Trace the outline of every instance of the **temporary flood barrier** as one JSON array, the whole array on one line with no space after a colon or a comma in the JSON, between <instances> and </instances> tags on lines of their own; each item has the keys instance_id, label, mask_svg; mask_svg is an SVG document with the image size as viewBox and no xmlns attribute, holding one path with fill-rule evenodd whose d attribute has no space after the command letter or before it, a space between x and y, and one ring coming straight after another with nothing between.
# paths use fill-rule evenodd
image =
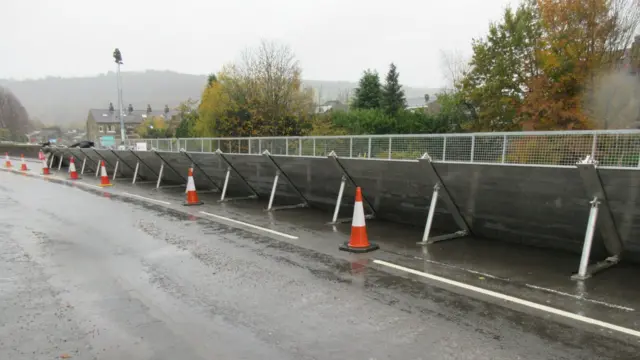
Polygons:
<instances>
[{"instance_id":1,"label":"temporary flood barrier","mask_svg":"<svg viewBox=\"0 0 640 360\"><path fill-rule=\"evenodd\" d=\"M185 184L188 167L194 167L194 177L197 187L219 193L221 201L262 198L270 209L314 207L327 210L327 222L340 222L352 212L354 187L359 186L363 191L363 203L368 217L425 227L425 237L406 241L423 244L469 235L570 251L584 254L578 278L588 277L591 272L617 263L621 257L640 262L640 224L637 220L640 179L640 131L604 131L467 134L349 137L197 139L147 139L149 151L52 148L54 155L73 156L80 162L91 161L93 166L102 159L108 164L108 173L135 181L155 181L156 187ZM587 267L589 258L605 261ZM171 151L156 151L157 147Z\"/></svg>"}]
</instances>

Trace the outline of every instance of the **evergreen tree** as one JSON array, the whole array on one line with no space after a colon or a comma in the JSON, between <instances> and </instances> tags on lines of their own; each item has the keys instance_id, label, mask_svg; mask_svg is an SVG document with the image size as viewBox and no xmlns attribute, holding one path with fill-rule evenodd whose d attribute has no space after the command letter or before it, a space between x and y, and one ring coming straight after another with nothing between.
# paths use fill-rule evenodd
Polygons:
<instances>
[{"instance_id":1,"label":"evergreen tree","mask_svg":"<svg viewBox=\"0 0 640 360\"><path fill-rule=\"evenodd\" d=\"M406 101L404 92L399 82L399 74L395 65L392 62L386 77L386 82L382 90L381 102L381 106L386 113L390 115L394 115L406 108Z\"/></svg>"},{"instance_id":2,"label":"evergreen tree","mask_svg":"<svg viewBox=\"0 0 640 360\"><path fill-rule=\"evenodd\" d=\"M212 73L208 75L207 82L207 87L211 87L214 82L217 82L217 76L213 73Z\"/></svg>"},{"instance_id":3,"label":"evergreen tree","mask_svg":"<svg viewBox=\"0 0 640 360\"><path fill-rule=\"evenodd\" d=\"M381 94L381 85L378 73L376 71L366 70L359 82L359 87L355 91L355 97L352 105L354 109L376 109L380 108Z\"/></svg>"}]
</instances>

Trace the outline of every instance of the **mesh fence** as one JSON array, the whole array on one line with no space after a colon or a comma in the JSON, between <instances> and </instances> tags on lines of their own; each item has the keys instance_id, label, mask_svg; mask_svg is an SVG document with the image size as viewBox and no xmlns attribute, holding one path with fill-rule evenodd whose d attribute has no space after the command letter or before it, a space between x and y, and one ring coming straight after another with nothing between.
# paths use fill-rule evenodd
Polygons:
<instances>
[{"instance_id":1,"label":"mesh fence","mask_svg":"<svg viewBox=\"0 0 640 360\"><path fill-rule=\"evenodd\" d=\"M322 137L223 138L189 139L149 139L131 140L130 145L140 142L147 142L147 147L165 151L178 151L182 149L194 152L213 152L219 149L224 153L245 154L260 154L266 151L274 155L305 156L327 157L333 150L339 157L388 159L396 160L421 158L425 153L436 161L562 166L572 166L589 154L599 161L600 166L611 167L640 167L640 131L632 130L619 130L617 131L585 131L531 132L423 135L357 136Z\"/></svg>"}]
</instances>

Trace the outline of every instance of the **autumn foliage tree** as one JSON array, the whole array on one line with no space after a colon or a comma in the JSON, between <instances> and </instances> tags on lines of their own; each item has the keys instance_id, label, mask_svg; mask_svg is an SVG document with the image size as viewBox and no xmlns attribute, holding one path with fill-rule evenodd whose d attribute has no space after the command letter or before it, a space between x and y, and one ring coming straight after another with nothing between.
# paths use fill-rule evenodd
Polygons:
<instances>
[{"instance_id":1,"label":"autumn foliage tree","mask_svg":"<svg viewBox=\"0 0 640 360\"><path fill-rule=\"evenodd\" d=\"M477 117L472 117L466 128L477 131L509 130L523 128L529 130L585 129L597 126L597 114L594 110L598 80L613 70L624 52L629 46L640 19L640 0L526 0L515 12L507 8L501 22L491 25L486 38L474 41L471 68L457 85L465 102L472 105Z\"/></svg>"},{"instance_id":2,"label":"autumn foliage tree","mask_svg":"<svg viewBox=\"0 0 640 360\"><path fill-rule=\"evenodd\" d=\"M199 118L195 126L196 133L201 136L290 136L300 135L312 116L313 110L313 90L303 88L301 75L302 71L291 49L287 46L263 40L257 48L245 50L238 62L226 65L218 74L216 80L209 83L203 93L199 110Z\"/></svg>"},{"instance_id":3,"label":"autumn foliage tree","mask_svg":"<svg viewBox=\"0 0 640 360\"><path fill-rule=\"evenodd\" d=\"M598 77L609 72L621 56L623 51L630 45L633 33L637 27L640 13L637 0L537 0L541 21L544 31L538 52L542 75L532 78L530 83L531 91L523 109L536 129L583 129L595 127L592 106Z\"/></svg>"},{"instance_id":4,"label":"autumn foliage tree","mask_svg":"<svg viewBox=\"0 0 640 360\"><path fill-rule=\"evenodd\" d=\"M156 116L145 119L134 131L142 138L164 138L168 137L167 132L168 128L165 119L161 116Z\"/></svg>"}]
</instances>

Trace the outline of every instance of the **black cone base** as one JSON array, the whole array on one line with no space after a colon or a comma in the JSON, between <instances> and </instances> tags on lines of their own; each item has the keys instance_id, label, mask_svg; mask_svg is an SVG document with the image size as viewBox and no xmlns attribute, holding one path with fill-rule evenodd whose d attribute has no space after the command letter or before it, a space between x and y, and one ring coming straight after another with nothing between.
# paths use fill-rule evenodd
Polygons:
<instances>
[{"instance_id":1,"label":"black cone base","mask_svg":"<svg viewBox=\"0 0 640 360\"><path fill-rule=\"evenodd\" d=\"M374 243L370 243L369 246L365 247L351 247L349 246L349 242L346 242L339 246L339 250L355 253L365 253L377 250L380 249L378 245Z\"/></svg>"}]
</instances>

